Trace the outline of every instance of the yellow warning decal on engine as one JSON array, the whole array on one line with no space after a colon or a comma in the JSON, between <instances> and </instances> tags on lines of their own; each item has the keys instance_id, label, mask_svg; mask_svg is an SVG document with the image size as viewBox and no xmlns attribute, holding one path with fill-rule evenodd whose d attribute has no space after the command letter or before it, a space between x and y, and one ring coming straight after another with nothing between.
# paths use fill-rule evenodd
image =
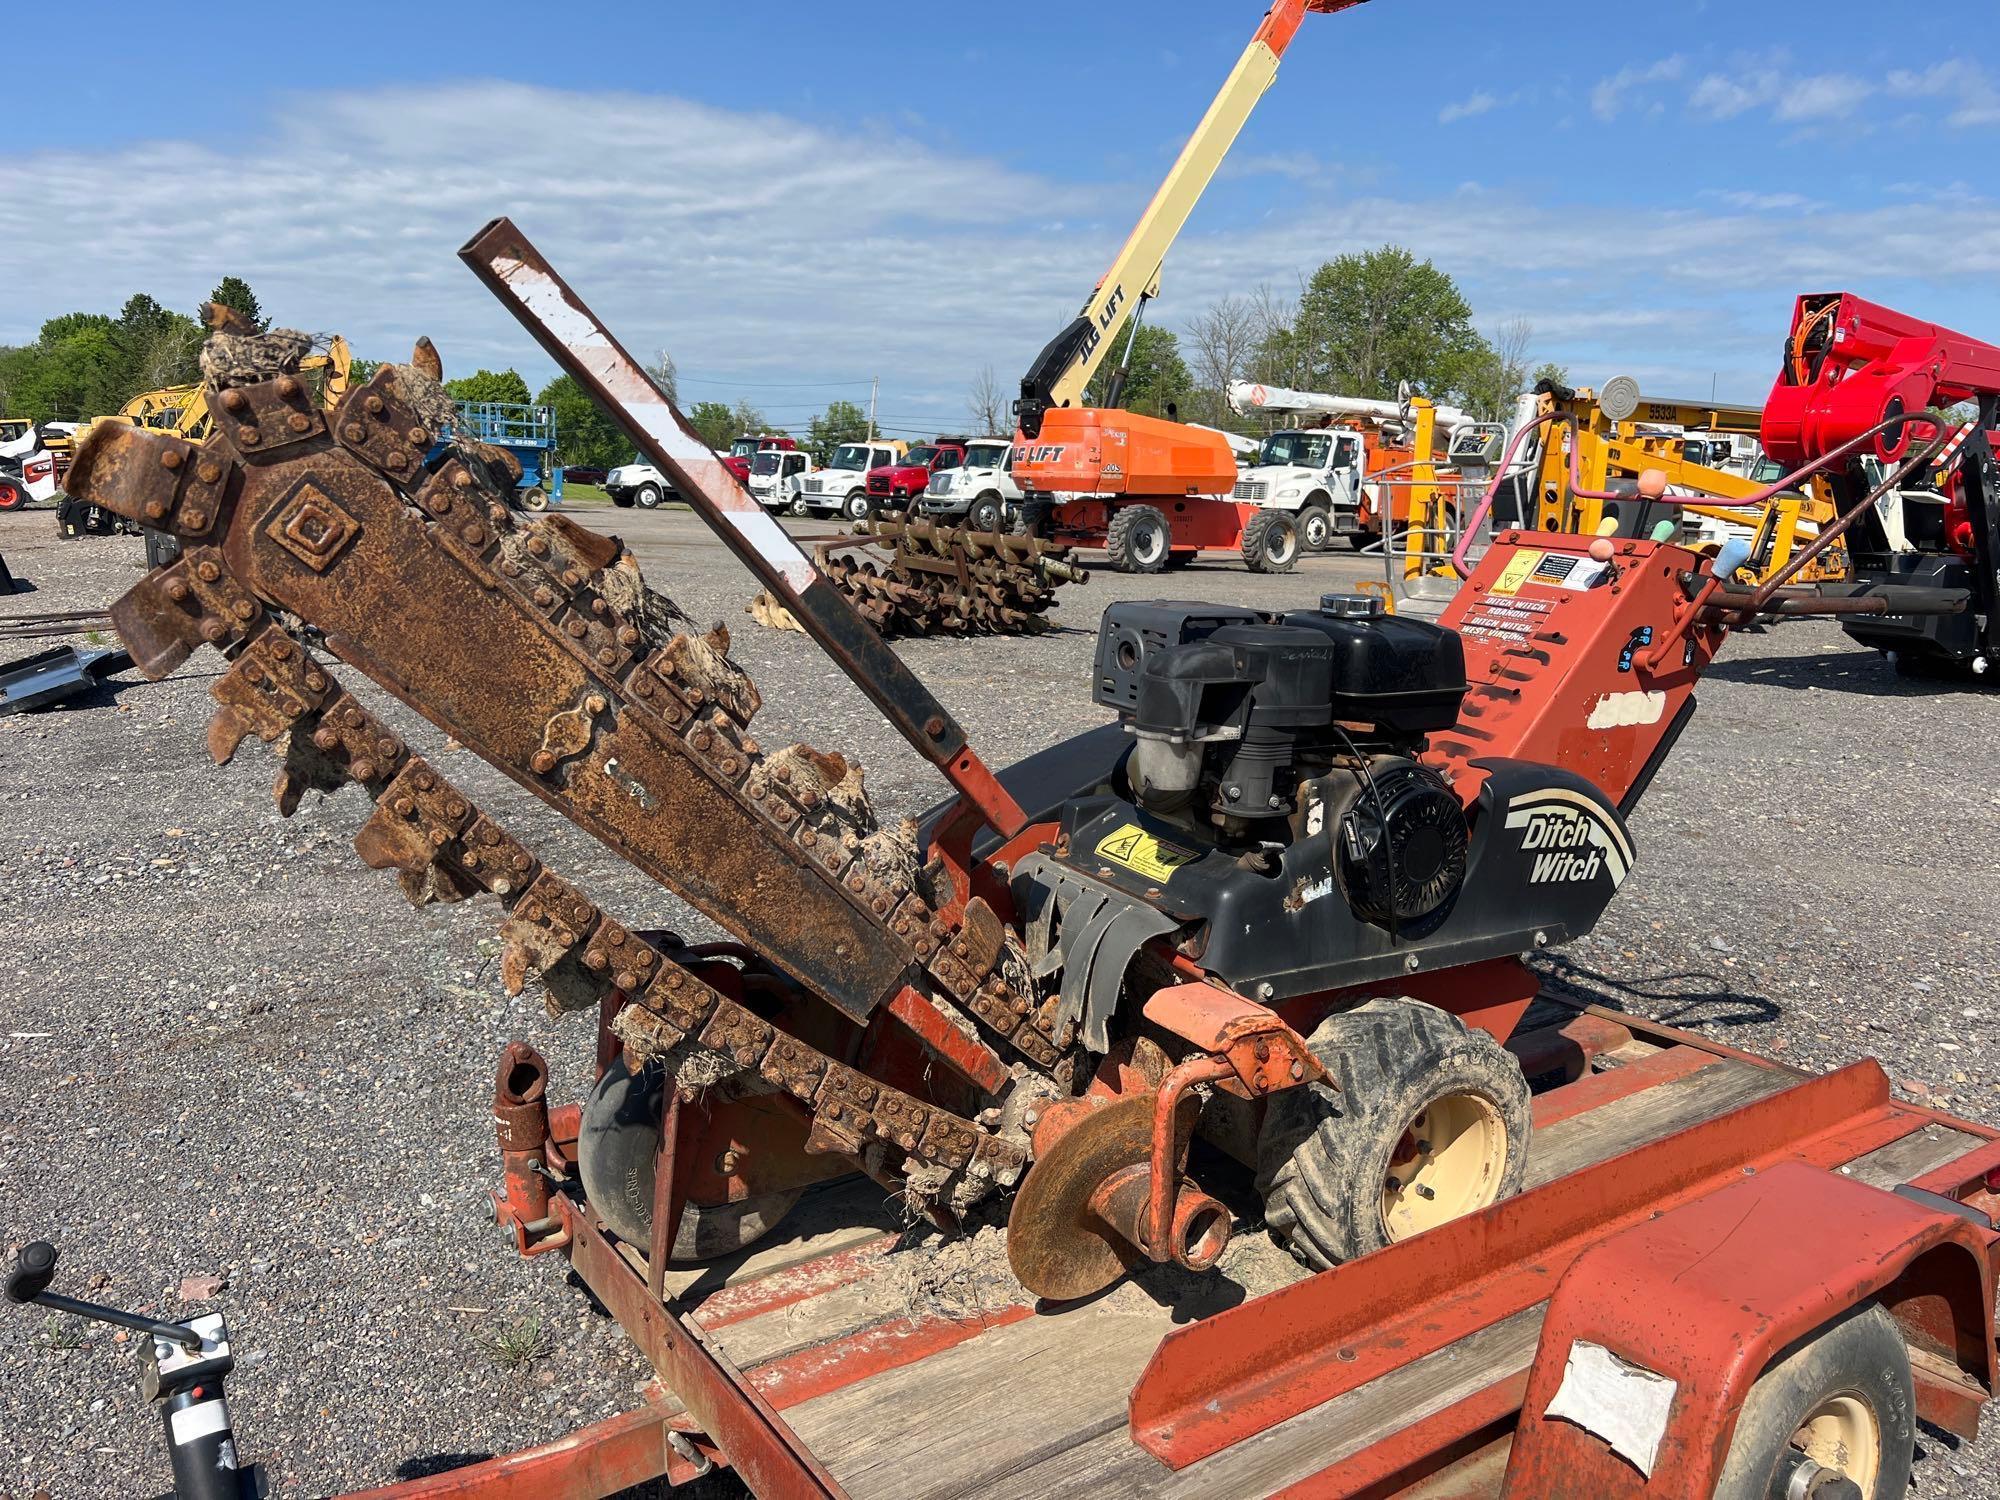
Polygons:
<instances>
[{"instance_id":1,"label":"yellow warning decal on engine","mask_svg":"<svg viewBox=\"0 0 2000 1500\"><path fill-rule=\"evenodd\" d=\"M1541 550L1524 549L1517 552L1494 582L1491 593L1503 595L1514 595L1523 583L1529 580L1543 559L1544 554Z\"/></svg>"},{"instance_id":2,"label":"yellow warning decal on engine","mask_svg":"<svg viewBox=\"0 0 2000 1500\"><path fill-rule=\"evenodd\" d=\"M1175 870L1198 859L1199 852L1165 843L1136 824L1127 823L1100 840L1095 850L1098 857L1127 868L1152 880L1169 881Z\"/></svg>"}]
</instances>

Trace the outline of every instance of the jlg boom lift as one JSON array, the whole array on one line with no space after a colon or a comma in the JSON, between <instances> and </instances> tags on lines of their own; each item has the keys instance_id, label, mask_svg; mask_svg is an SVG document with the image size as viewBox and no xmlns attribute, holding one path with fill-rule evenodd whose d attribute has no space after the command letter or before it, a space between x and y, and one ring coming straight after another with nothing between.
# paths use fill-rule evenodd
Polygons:
<instances>
[{"instance_id":1,"label":"jlg boom lift","mask_svg":"<svg viewBox=\"0 0 2000 1500\"><path fill-rule=\"evenodd\" d=\"M1030 504L1039 529L1070 545L1106 546L1120 570L1153 572L1211 549L1236 550L1258 571L1288 571L1296 561L1300 537L1294 518L1229 499L1237 477L1234 456L1223 433L1119 408L1123 371L1113 378L1104 408L1078 406L1087 386L1129 321L1133 341L1147 301L1157 294L1164 258L1263 93L1274 82L1280 60L1307 12L1329 14L1351 9L1363 0L1276 0L1111 265L1078 314L1040 353L1022 380L1013 468L1017 483L1059 503Z\"/></svg>"},{"instance_id":2,"label":"jlg boom lift","mask_svg":"<svg viewBox=\"0 0 2000 1500\"><path fill-rule=\"evenodd\" d=\"M76 458L80 494L179 535L187 549L113 607L136 663L158 677L206 645L222 654L208 749L224 762L252 735L279 747L278 806L355 785L367 810L355 850L417 903L496 898L510 984L539 972L552 1009L595 1016L598 1086L582 1106L551 1104L543 1058L516 1043L496 1076L500 1224L525 1255L560 1254L654 1362L662 1387L641 1409L559 1442L377 1495L582 1496L730 1462L760 1497L1358 1495L1894 1497L1906 1486L1918 1416L1968 1434L1991 1391L2000 1150L1993 1131L1895 1101L1872 1061L1815 1078L1613 1012L1549 1007L1522 957L1588 932L1639 856L1626 818L1692 712L1694 686L1739 611L1725 582L1736 559L1637 538L1502 531L1438 626L1337 596L1281 615L1200 603L1115 604L1102 621L1090 691L1112 720L995 775L950 713L854 614L519 231L500 220L461 255L953 788L914 839L876 824L857 768L841 756L753 735L759 697L716 633L691 635L617 540L511 506L511 479L474 445L425 458L444 404L436 364L387 365L324 415L291 373L260 358L212 372L218 431L204 444L126 426L99 430ZM625 926L447 777L343 683L362 674L713 919L733 940L706 945ZM969 1305L926 1304L895 1226L821 1188L818 1228L784 1228L806 1189L845 1176L943 1226L1006 1222L1004 1258ZM162 1365L227 1356L226 1331L167 1329ZM1804 451L1826 465L1905 420L1859 415L1851 441ZM39 1251L8 1290L47 1301L51 1261ZM175 1429L207 1382L165 1397Z\"/></svg>"}]
</instances>

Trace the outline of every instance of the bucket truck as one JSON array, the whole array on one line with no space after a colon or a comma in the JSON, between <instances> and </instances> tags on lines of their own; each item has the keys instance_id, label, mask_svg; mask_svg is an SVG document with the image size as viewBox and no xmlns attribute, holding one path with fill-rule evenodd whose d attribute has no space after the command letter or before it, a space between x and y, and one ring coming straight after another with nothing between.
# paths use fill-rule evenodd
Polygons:
<instances>
[{"instance_id":1,"label":"bucket truck","mask_svg":"<svg viewBox=\"0 0 2000 1500\"><path fill-rule=\"evenodd\" d=\"M1408 395L1392 401L1300 391L1245 381L1231 381L1226 396L1238 414L1304 418L1298 426L1268 433L1257 456L1234 486L1233 499L1296 512L1301 541L1308 550L1324 550L1339 536L1356 548L1383 534L1385 517L1399 525L1408 523L1416 490L1435 475L1419 473L1459 429L1477 425L1472 414Z\"/></svg>"}]
</instances>

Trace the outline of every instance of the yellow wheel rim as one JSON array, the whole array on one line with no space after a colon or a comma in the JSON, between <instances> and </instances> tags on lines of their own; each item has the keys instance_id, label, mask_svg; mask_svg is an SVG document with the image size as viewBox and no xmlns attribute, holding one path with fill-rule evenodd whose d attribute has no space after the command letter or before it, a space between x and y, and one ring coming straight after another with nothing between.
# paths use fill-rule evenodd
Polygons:
<instances>
[{"instance_id":1,"label":"yellow wheel rim","mask_svg":"<svg viewBox=\"0 0 2000 1500\"><path fill-rule=\"evenodd\" d=\"M1842 1393L1824 1398L1807 1416L1792 1438L1792 1445L1821 1466L1854 1481L1866 1500L1874 1500L1881 1463L1882 1446L1880 1425L1872 1408L1858 1395Z\"/></svg>"},{"instance_id":2,"label":"yellow wheel rim","mask_svg":"<svg viewBox=\"0 0 2000 1500\"><path fill-rule=\"evenodd\" d=\"M1425 1231L1493 1203L1499 1192L1507 1163L1507 1130L1496 1105L1480 1095L1468 1092L1443 1095L1426 1106L1407 1127L1392 1154L1382 1194L1382 1219L1387 1238L1394 1242Z\"/></svg>"}]
</instances>

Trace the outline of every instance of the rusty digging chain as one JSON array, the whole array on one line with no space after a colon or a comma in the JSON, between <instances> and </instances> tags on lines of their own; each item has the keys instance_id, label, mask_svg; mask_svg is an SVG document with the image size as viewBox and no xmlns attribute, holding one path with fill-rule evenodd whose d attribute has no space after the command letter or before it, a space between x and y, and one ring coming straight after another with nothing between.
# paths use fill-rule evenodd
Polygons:
<instances>
[{"instance_id":1,"label":"rusty digging chain","mask_svg":"<svg viewBox=\"0 0 2000 1500\"><path fill-rule=\"evenodd\" d=\"M766 848L737 852L753 883L781 877L767 851L778 848L794 880L817 869L875 929L890 960L901 944L944 993L1046 1068L1060 1053L1026 1018L1045 1019L1000 973L1007 935L983 903L971 902L961 926L945 921L905 879L885 875L811 773L836 757L766 758L746 730L759 698L711 638L677 634L652 651L663 600L644 589L618 544L551 516L520 525L482 453L462 453L426 475L423 454L434 429L397 381L405 367L387 366L325 419L292 373L211 391L223 421L205 446L124 426L95 434L78 458L73 488L96 503L184 538L188 549L117 602L113 618L143 671L161 677L206 642L233 660L212 691L222 705L210 729L210 752L226 760L246 733L288 739L276 796L287 813L305 792L358 781L378 803L356 844L370 865L397 868L412 901L454 900L487 889L508 902L509 980L539 968L556 1009L588 1004L615 986L634 996L622 1034L641 1057L686 1044L763 1075L811 1107L822 1147L845 1150L876 1141L973 1181L965 1186L1013 1182L1027 1153L963 1120L865 1078L738 1007L614 921L541 864L366 711L265 612L267 599L317 625L337 652L667 884L660 848L635 838L631 810L603 802L603 784L565 776L609 745L667 779L674 766L630 733L685 755L726 798L688 806L745 810L770 830ZM650 810L649 788L612 758L588 768ZM543 682L583 684L546 715L531 700ZM434 659L444 644L494 644L497 660ZM613 562L631 574L611 603ZM716 859L731 858L730 840L710 835Z\"/></svg>"},{"instance_id":2,"label":"rusty digging chain","mask_svg":"<svg viewBox=\"0 0 2000 1500\"><path fill-rule=\"evenodd\" d=\"M734 1002L597 907L579 889L553 871L339 687L331 672L283 629L253 613L259 628L210 691L221 705L209 726L209 748L218 761L227 761L245 736L309 742L317 753L316 784L324 789L335 774L359 784L374 798L374 810L355 838L356 851L370 868L395 870L414 904L491 892L509 909L503 926L510 986L529 968L568 980L548 988L552 1010L595 1003L615 986L629 998L613 1025L639 1064L686 1046L712 1055L734 1072L754 1072L813 1111L813 1145L858 1157L873 1142L984 1184L1012 1185L1025 1165L1026 1152L965 1120L858 1074ZM289 757L277 790L281 805L295 806L299 788Z\"/></svg>"},{"instance_id":3,"label":"rusty digging chain","mask_svg":"<svg viewBox=\"0 0 2000 1500\"><path fill-rule=\"evenodd\" d=\"M878 518L865 522L856 541L820 545L814 558L822 571L882 635L979 634L1033 634L1056 628L1047 617L1060 583L1086 583L1088 572L1070 560L1069 548L1035 538L941 526L927 519L894 520ZM862 547L877 555L853 555Z\"/></svg>"}]
</instances>

